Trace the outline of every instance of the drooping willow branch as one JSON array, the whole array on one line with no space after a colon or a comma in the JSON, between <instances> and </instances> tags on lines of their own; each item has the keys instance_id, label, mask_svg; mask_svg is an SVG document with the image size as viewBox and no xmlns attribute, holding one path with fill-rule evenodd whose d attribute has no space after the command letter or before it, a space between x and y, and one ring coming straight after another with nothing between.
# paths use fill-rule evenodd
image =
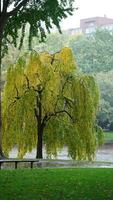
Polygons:
<instances>
[{"instance_id":1,"label":"drooping willow branch","mask_svg":"<svg viewBox=\"0 0 113 200\"><path fill-rule=\"evenodd\" d=\"M44 117L42 121L42 123L45 127L46 124L51 118L63 113L66 113L67 115L67 117L68 115L71 120L73 124L75 122L73 118L69 112L65 110L59 110L61 111L52 112L54 113L49 113L46 115Z\"/></svg>"},{"instance_id":2,"label":"drooping willow branch","mask_svg":"<svg viewBox=\"0 0 113 200\"><path fill-rule=\"evenodd\" d=\"M63 85L62 86L60 94L58 95L56 101L54 110L55 112L58 104L59 99L60 100L61 95L62 95L66 85L68 83L70 76L67 76ZM66 107L66 103L65 105L66 101L66 98L64 96L64 107Z\"/></svg>"}]
</instances>

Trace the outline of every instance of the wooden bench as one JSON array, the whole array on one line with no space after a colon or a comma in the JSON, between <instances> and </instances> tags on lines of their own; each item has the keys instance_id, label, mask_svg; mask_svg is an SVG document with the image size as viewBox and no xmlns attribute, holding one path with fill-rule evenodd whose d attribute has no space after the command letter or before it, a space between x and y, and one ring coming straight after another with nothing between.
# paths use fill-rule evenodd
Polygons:
<instances>
[{"instance_id":1,"label":"wooden bench","mask_svg":"<svg viewBox=\"0 0 113 200\"><path fill-rule=\"evenodd\" d=\"M17 169L18 163L30 163L30 167L32 170L33 166L34 161L35 162L39 162L39 160L35 159L21 159L23 160L17 159L2 159L4 160L0 160L0 171L2 168L2 164L5 163L15 163L15 169Z\"/></svg>"}]
</instances>

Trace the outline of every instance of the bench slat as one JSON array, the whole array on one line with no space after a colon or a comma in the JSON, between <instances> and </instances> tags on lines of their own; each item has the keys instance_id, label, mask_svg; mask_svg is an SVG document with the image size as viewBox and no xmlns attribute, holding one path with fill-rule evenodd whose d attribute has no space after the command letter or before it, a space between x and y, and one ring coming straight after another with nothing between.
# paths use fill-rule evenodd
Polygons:
<instances>
[{"instance_id":1,"label":"bench slat","mask_svg":"<svg viewBox=\"0 0 113 200\"><path fill-rule=\"evenodd\" d=\"M35 162L39 162L39 160L35 159L36 160L30 159L25 159L21 160L17 159L18 160L8 159L7 160L3 159L5 160L0 160L0 171L2 169L1 166L2 168L2 163L15 163L15 169L17 169L18 163L23 162L27 163L30 162L30 167L32 170L33 166L34 161Z\"/></svg>"}]
</instances>

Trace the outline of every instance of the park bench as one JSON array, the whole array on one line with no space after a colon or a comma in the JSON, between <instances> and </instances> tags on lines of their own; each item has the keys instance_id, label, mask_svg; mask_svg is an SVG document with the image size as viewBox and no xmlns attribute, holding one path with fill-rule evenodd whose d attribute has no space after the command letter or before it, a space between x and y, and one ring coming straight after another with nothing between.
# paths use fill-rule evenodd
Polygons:
<instances>
[{"instance_id":1,"label":"park bench","mask_svg":"<svg viewBox=\"0 0 113 200\"><path fill-rule=\"evenodd\" d=\"M39 160L35 159L2 159L4 160L0 160L0 171L2 168L2 164L5 163L15 163L15 169L17 169L18 163L30 163L30 167L32 170L33 166L34 161L35 162L39 162Z\"/></svg>"}]
</instances>

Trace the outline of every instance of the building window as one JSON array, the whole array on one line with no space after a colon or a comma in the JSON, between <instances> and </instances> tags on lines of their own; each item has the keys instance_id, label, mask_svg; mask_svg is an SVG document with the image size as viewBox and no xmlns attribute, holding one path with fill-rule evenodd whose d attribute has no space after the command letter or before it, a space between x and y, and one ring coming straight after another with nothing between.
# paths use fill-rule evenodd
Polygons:
<instances>
[{"instance_id":1,"label":"building window","mask_svg":"<svg viewBox=\"0 0 113 200\"><path fill-rule=\"evenodd\" d=\"M89 27L91 28L86 28L85 33L88 34L89 34L96 31L96 28L94 27Z\"/></svg>"},{"instance_id":2,"label":"building window","mask_svg":"<svg viewBox=\"0 0 113 200\"><path fill-rule=\"evenodd\" d=\"M90 26L90 27L95 25L95 21L89 21L84 23L86 23L86 26Z\"/></svg>"}]
</instances>

